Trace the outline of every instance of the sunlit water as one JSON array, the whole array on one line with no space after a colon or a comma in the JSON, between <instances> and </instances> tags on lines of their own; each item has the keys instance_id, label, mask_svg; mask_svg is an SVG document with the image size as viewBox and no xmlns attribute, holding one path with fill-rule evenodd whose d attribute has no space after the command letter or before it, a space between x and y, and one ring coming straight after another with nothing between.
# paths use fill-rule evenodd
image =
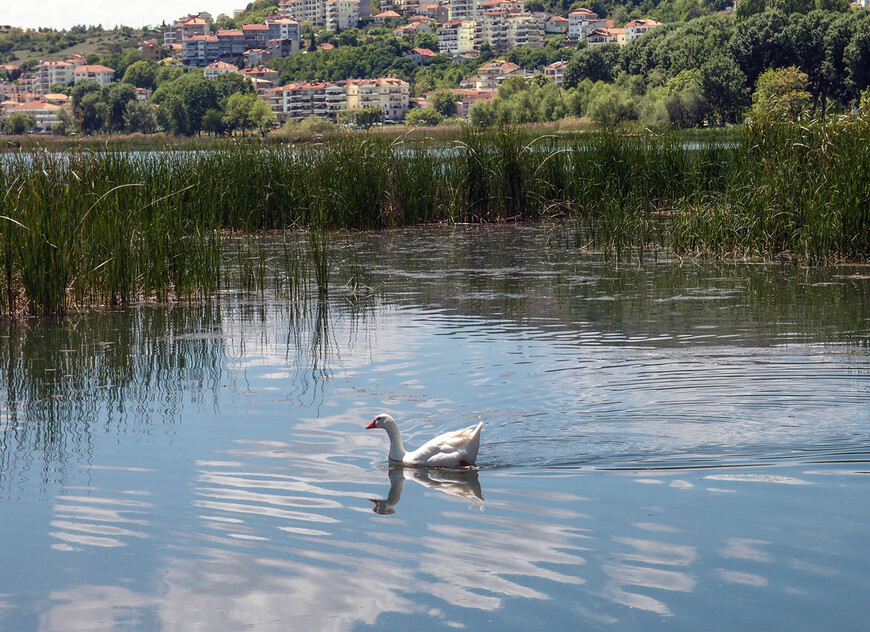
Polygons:
<instances>
[{"instance_id":1,"label":"sunlit water","mask_svg":"<svg viewBox=\"0 0 870 632\"><path fill-rule=\"evenodd\" d=\"M361 235L335 240L331 299L298 310L280 298L229 293L207 306L149 307L3 326L0 342L0 630L399 630L865 630L870 580L870 270L861 267L813 268L662 261L615 265L592 253L576 252L565 230L551 227L458 228ZM395 415L411 447L439 432L485 421L478 472L388 471L386 434L362 427L381 410ZM352 277L369 288L353 298L343 284Z\"/></svg>"}]
</instances>

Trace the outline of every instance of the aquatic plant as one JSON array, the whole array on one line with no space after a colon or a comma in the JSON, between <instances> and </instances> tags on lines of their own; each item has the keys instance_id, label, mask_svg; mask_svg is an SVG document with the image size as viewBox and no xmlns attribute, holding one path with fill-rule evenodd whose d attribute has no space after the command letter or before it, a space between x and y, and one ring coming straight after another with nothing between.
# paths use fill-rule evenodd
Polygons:
<instances>
[{"instance_id":1,"label":"aquatic plant","mask_svg":"<svg viewBox=\"0 0 870 632\"><path fill-rule=\"evenodd\" d=\"M866 259L870 252L870 222L866 200L870 170L870 122L845 118L808 124L774 123L747 126L738 138L688 139L678 134L620 134L614 131L539 136L526 129L465 130L460 141L439 143L374 135L336 136L321 143L293 146L234 145L207 151L24 153L4 155L0 168L0 310L4 313L60 314L79 305L122 305L139 299L184 300L212 296L225 280L220 250L226 234L308 230L307 247L293 238L282 255L285 290L294 296L305 290L309 273L320 294L330 287L330 233L338 229L366 230L433 222L492 222L568 218L574 227L576 245L595 247L616 258L643 256L649 249L668 248L682 255L797 257L805 260ZM237 249L235 273L242 289L264 291L266 260L255 241L247 253Z\"/></svg>"}]
</instances>

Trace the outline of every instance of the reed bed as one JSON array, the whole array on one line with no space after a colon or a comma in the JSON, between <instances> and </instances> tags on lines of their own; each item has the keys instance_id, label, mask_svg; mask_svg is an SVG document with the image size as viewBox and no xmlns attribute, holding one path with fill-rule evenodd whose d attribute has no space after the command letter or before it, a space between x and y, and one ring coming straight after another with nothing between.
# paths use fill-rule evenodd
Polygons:
<instances>
[{"instance_id":1,"label":"reed bed","mask_svg":"<svg viewBox=\"0 0 870 632\"><path fill-rule=\"evenodd\" d=\"M233 278L221 249L228 234L308 230L308 240L285 239L283 287L294 296L312 286L324 295L330 284L330 234L337 229L365 230L433 222L498 222L565 218L573 228L575 245L596 247L609 256L623 258L665 249L684 255L866 260L870 252L870 124L863 120L843 119L806 125L774 124L747 127L734 142L689 141L671 134L621 135L613 131L541 136L524 129L466 130L458 142L438 143L353 135L300 146L237 146L219 150L140 152L121 151L5 154L0 165L0 314L50 315L89 305L123 305L137 300L189 300L212 297L225 284L262 288L265 262L254 241L249 251L237 247Z\"/></svg>"}]
</instances>

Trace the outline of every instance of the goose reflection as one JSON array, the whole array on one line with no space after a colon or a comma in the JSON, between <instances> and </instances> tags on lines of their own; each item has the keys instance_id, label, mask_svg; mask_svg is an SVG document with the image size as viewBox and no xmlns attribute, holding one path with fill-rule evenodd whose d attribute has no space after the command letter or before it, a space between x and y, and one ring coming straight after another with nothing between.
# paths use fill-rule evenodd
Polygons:
<instances>
[{"instance_id":1,"label":"goose reflection","mask_svg":"<svg viewBox=\"0 0 870 632\"><path fill-rule=\"evenodd\" d=\"M477 470L463 469L440 469L404 468L400 466L394 466L389 469L390 490L386 499L369 499L374 503L373 512L382 515L392 515L396 513L396 506L400 500L405 480L410 479L426 487L452 495L460 497L475 503L484 501Z\"/></svg>"}]
</instances>

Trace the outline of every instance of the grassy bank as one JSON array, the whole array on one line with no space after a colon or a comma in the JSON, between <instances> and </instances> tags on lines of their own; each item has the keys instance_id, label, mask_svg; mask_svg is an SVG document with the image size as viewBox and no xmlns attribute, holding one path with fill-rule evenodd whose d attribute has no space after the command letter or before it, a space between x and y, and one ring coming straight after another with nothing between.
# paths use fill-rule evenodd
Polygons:
<instances>
[{"instance_id":1,"label":"grassy bank","mask_svg":"<svg viewBox=\"0 0 870 632\"><path fill-rule=\"evenodd\" d=\"M737 142L709 142L673 135L593 133L541 135L529 130L463 131L460 139L449 143L384 138L378 135L343 137L293 146L232 145L219 150L139 153L119 150L5 154L0 173L0 297L0 313L58 314L76 306L121 304L140 299L184 299L212 296L222 285L221 241L229 231L251 232L304 228L316 235L342 228L365 230L430 222L493 222L563 218L572 224L578 247L592 246L614 257L641 256L651 248L668 248L681 255L790 257L814 261L833 259L866 260L870 252L870 222L867 199L870 182L870 124L847 119L804 126L788 125L745 128ZM324 292L329 272L323 266L328 241L315 236L304 249L294 243L287 267L317 271L317 286ZM312 258L309 266L291 262L302 256Z\"/></svg>"}]
</instances>

